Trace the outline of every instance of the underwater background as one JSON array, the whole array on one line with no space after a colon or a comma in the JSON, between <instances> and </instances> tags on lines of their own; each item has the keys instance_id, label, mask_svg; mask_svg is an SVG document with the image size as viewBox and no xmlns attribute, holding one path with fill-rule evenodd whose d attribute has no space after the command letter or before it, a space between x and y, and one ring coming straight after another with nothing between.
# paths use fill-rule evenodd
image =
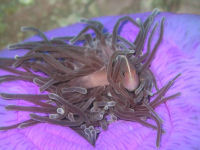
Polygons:
<instances>
[{"instance_id":1,"label":"underwater background","mask_svg":"<svg viewBox=\"0 0 200 150\"><path fill-rule=\"evenodd\" d=\"M200 0L144 0L81 0L41 0L1 0L0 3L0 49L1 49L12 43L16 43L32 35L32 33L26 33L20 32L20 26L33 26L41 30L41 31L45 31L77 22L82 18L90 18L100 16L111 15L126 14L142 12L151 11L156 7L162 11L166 11L178 13L185 13L200 14Z\"/></svg>"}]
</instances>

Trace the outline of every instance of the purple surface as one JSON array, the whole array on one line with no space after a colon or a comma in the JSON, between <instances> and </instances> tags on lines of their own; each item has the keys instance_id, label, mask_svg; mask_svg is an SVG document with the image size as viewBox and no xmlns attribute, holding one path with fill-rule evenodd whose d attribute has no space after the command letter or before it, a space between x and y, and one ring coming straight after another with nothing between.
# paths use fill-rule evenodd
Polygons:
<instances>
[{"instance_id":1,"label":"purple surface","mask_svg":"<svg viewBox=\"0 0 200 150\"><path fill-rule=\"evenodd\" d=\"M157 79L160 88L176 75L182 73L181 77L179 77L172 88L168 91L167 95L170 95L180 91L182 93L180 97L169 101L165 104L160 105L156 110L163 120L163 128L165 132L162 136L161 143L161 150L167 150L182 149L180 150L196 149L200 149L200 16L196 15L175 14L167 13L161 13L156 17L156 21L160 21L163 15L165 18L164 37L151 67ZM88 150L92 149L103 150L113 150L117 149L124 150L156 150L156 131L145 127L137 123L124 121L119 121L110 125L107 131L103 131L100 135L96 143L96 148L94 148L84 139L69 128L43 123L24 129L15 129L8 131L0 131L0 149L7 150L62 150L66 149L75 150ZM25 102L16 100L11 102L0 99L0 126L12 124L23 120L28 117L28 113L11 111L7 111L3 108L8 104L26 104ZM0 92L15 93L39 93L38 89L34 84L18 81L14 82L0 84ZM46 35L50 38L58 36L75 35L85 26L82 24L76 24L46 32ZM131 23L126 23L122 29L121 35L129 40L133 41L138 30ZM114 25L120 16L110 16L96 19L104 24L106 29L111 32ZM12 57L24 54L18 51L11 51L5 50L0 52L0 57ZM148 13L130 15L134 18L139 17L143 19L147 17ZM28 40L38 40L38 37L33 37ZM159 29L154 37L154 41L156 41ZM0 69L0 75L7 73Z\"/></svg>"}]
</instances>

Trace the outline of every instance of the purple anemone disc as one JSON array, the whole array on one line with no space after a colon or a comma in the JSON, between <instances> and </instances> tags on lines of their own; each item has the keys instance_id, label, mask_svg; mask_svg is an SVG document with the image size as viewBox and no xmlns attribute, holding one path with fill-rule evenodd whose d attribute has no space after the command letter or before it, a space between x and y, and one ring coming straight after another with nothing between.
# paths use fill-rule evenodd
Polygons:
<instances>
[{"instance_id":1,"label":"purple anemone disc","mask_svg":"<svg viewBox=\"0 0 200 150\"><path fill-rule=\"evenodd\" d=\"M164 13L161 13L155 18L155 22L160 21L162 17L165 17L164 33L163 40L159 48L151 66L151 70L155 73L159 88L164 85L178 73L182 73L181 77L177 79L177 80L167 93L167 95L170 95L180 91L182 95L174 99L170 100L156 108L156 111L163 120L163 130L166 132L162 135L160 150L175 149L198 149L200 146L200 91L200 16L196 15ZM75 150L89 149L128 150L137 149L141 150L145 149L152 150L156 149L155 141L156 139L156 131L133 122L124 121L120 120L109 125L108 130L101 133L97 140L95 148L90 145L86 140L69 128L45 123L41 123L24 129L15 129L7 131L0 131L0 149L12 150L23 150L27 149L42 150L68 149ZM10 125L21 121L27 119L29 113L4 110L4 106L10 104L21 104L26 105L26 102L17 100L12 102L3 100L0 97L0 126ZM39 94L39 90L35 84L20 81L13 82L5 83L0 84L0 93L4 92L9 93ZM79 23L65 27L59 28L46 32L45 34L49 39L60 36L69 36L76 35L84 28L84 24ZM138 30L135 26L128 22L123 25L121 32L121 36L132 42ZM110 16L106 17L94 18L104 24L106 31L111 33L114 25L121 16ZM1 51L0 52L0 57L10 57L12 58L16 55L22 56L27 51L9 51L6 49ZM142 14L138 14L128 15L135 19L138 17L144 20L150 13L144 13ZM26 41L33 41L40 40L38 36L34 36ZM159 30L158 32L157 30L152 42L156 41ZM8 74L4 71L0 70L0 75Z\"/></svg>"}]
</instances>

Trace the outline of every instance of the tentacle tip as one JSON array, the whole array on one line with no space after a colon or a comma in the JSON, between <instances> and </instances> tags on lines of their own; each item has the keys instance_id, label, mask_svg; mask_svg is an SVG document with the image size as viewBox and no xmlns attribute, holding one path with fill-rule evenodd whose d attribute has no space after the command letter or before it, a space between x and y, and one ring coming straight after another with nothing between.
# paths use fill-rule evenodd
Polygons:
<instances>
[{"instance_id":1,"label":"tentacle tip","mask_svg":"<svg viewBox=\"0 0 200 150\"><path fill-rule=\"evenodd\" d=\"M10 107L11 109L12 105L9 105L5 106L6 111L7 110L11 110Z\"/></svg>"},{"instance_id":2,"label":"tentacle tip","mask_svg":"<svg viewBox=\"0 0 200 150\"><path fill-rule=\"evenodd\" d=\"M50 99L54 99L56 95L55 93L48 93L48 96Z\"/></svg>"},{"instance_id":3,"label":"tentacle tip","mask_svg":"<svg viewBox=\"0 0 200 150\"><path fill-rule=\"evenodd\" d=\"M11 99L13 98L9 98L8 96L5 96L8 94L4 93L0 93L0 98L5 99L6 100Z\"/></svg>"},{"instance_id":4,"label":"tentacle tip","mask_svg":"<svg viewBox=\"0 0 200 150\"><path fill-rule=\"evenodd\" d=\"M31 117L29 118L34 119L37 115L32 113L28 115Z\"/></svg>"},{"instance_id":5,"label":"tentacle tip","mask_svg":"<svg viewBox=\"0 0 200 150\"><path fill-rule=\"evenodd\" d=\"M15 60L19 59L19 55L15 55L14 58Z\"/></svg>"},{"instance_id":6,"label":"tentacle tip","mask_svg":"<svg viewBox=\"0 0 200 150\"><path fill-rule=\"evenodd\" d=\"M140 25L142 24L142 22L140 18L138 16L136 19L137 24Z\"/></svg>"},{"instance_id":7,"label":"tentacle tip","mask_svg":"<svg viewBox=\"0 0 200 150\"><path fill-rule=\"evenodd\" d=\"M6 97L5 98L4 93L0 93L0 98L1 98L5 99Z\"/></svg>"},{"instance_id":8,"label":"tentacle tip","mask_svg":"<svg viewBox=\"0 0 200 150\"><path fill-rule=\"evenodd\" d=\"M182 73L178 73L174 78L173 81L174 79L174 81L182 75Z\"/></svg>"},{"instance_id":9,"label":"tentacle tip","mask_svg":"<svg viewBox=\"0 0 200 150\"><path fill-rule=\"evenodd\" d=\"M60 116L58 114L49 114L49 119L56 119Z\"/></svg>"},{"instance_id":10,"label":"tentacle tip","mask_svg":"<svg viewBox=\"0 0 200 150\"><path fill-rule=\"evenodd\" d=\"M24 128L24 123L21 124L16 127L19 129L24 129L25 127Z\"/></svg>"},{"instance_id":11,"label":"tentacle tip","mask_svg":"<svg viewBox=\"0 0 200 150\"><path fill-rule=\"evenodd\" d=\"M42 93L47 89L45 89L42 87L39 88L41 94Z\"/></svg>"},{"instance_id":12,"label":"tentacle tip","mask_svg":"<svg viewBox=\"0 0 200 150\"><path fill-rule=\"evenodd\" d=\"M159 150L160 146L160 143L158 143L160 142L156 143L157 150Z\"/></svg>"},{"instance_id":13,"label":"tentacle tip","mask_svg":"<svg viewBox=\"0 0 200 150\"><path fill-rule=\"evenodd\" d=\"M69 44L72 45L74 44L74 38L70 40L69 39Z\"/></svg>"},{"instance_id":14,"label":"tentacle tip","mask_svg":"<svg viewBox=\"0 0 200 150\"><path fill-rule=\"evenodd\" d=\"M57 108L57 113L63 115L65 112L66 111L62 108Z\"/></svg>"},{"instance_id":15,"label":"tentacle tip","mask_svg":"<svg viewBox=\"0 0 200 150\"><path fill-rule=\"evenodd\" d=\"M0 129L1 133L3 131L5 131L9 130L7 126L1 126Z\"/></svg>"},{"instance_id":16,"label":"tentacle tip","mask_svg":"<svg viewBox=\"0 0 200 150\"><path fill-rule=\"evenodd\" d=\"M15 44L9 44L9 46L8 44L6 48L10 50L13 49L14 45Z\"/></svg>"},{"instance_id":17,"label":"tentacle tip","mask_svg":"<svg viewBox=\"0 0 200 150\"><path fill-rule=\"evenodd\" d=\"M39 80L37 78L33 78L33 83L36 85L38 85L37 81Z\"/></svg>"},{"instance_id":18,"label":"tentacle tip","mask_svg":"<svg viewBox=\"0 0 200 150\"><path fill-rule=\"evenodd\" d=\"M177 97L181 96L181 92L178 92L177 95Z\"/></svg>"},{"instance_id":19,"label":"tentacle tip","mask_svg":"<svg viewBox=\"0 0 200 150\"><path fill-rule=\"evenodd\" d=\"M177 77L181 76L182 74L183 73L178 73Z\"/></svg>"},{"instance_id":20,"label":"tentacle tip","mask_svg":"<svg viewBox=\"0 0 200 150\"><path fill-rule=\"evenodd\" d=\"M158 8L154 8L152 12L156 15L160 13L162 11Z\"/></svg>"},{"instance_id":21,"label":"tentacle tip","mask_svg":"<svg viewBox=\"0 0 200 150\"><path fill-rule=\"evenodd\" d=\"M21 32L23 32L27 30L27 28L30 28L27 26L21 26L20 29Z\"/></svg>"},{"instance_id":22,"label":"tentacle tip","mask_svg":"<svg viewBox=\"0 0 200 150\"><path fill-rule=\"evenodd\" d=\"M15 63L13 64L12 65L13 68L17 68L17 64Z\"/></svg>"},{"instance_id":23,"label":"tentacle tip","mask_svg":"<svg viewBox=\"0 0 200 150\"><path fill-rule=\"evenodd\" d=\"M82 23L87 23L88 19L86 18L81 18L80 21Z\"/></svg>"},{"instance_id":24,"label":"tentacle tip","mask_svg":"<svg viewBox=\"0 0 200 150\"><path fill-rule=\"evenodd\" d=\"M164 17L162 17L161 23L164 24L166 18Z\"/></svg>"}]
</instances>

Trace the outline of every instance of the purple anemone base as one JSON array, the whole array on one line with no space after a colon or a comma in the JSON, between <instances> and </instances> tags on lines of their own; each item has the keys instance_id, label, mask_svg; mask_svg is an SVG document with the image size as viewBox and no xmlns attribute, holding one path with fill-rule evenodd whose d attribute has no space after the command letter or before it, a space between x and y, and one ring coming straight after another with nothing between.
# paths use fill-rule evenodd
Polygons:
<instances>
[{"instance_id":1,"label":"purple anemone base","mask_svg":"<svg viewBox=\"0 0 200 150\"><path fill-rule=\"evenodd\" d=\"M182 149L180 150L196 149L200 149L200 16L196 15L161 13L155 18L155 21L160 21L162 17L165 17L164 34L163 40L152 63L151 68L155 75L157 80L158 86L161 87L179 73L183 74L176 80L175 84L171 87L166 96L179 92L181 92L181 96L174 99L170 100L156 108L156 111L163 120L163 128L165 132L162 136L160 150L167 150ZM41 123L24 129L14 129L7 131L0 131L0 149L5 150L60 150L64 149L77 150L91 150L95 149L104 150L113 150L117 149L124 150L153 150L157 149L155 144L157 131L146 127L136 123L121 120L110 124L107 131L102 131L97 140L95 148L86 141L85 139L69 128L45 123ZM26 105L26 102L18 100L14 101L7 101L0 98L0 126L7 126L27 119L29 113L13 111L7 111L4 107L9 104L21 104ZM22 81L0 83L0 93L8 93L39 94L39 88L34 84ZM59 36L69 36L76 35L84 28L84 24L79 23L64 27L55 29L44 34L50 39ZM121 29L121 35L129 41L133 41L138 30L135 26L128 22L123 25ZM121 16L109 16L94 19L104 24L106 30L111 33L114 25ZM13 57L16 55L23 56L27 51L10 51L6 49L1 51L0 52L0 57ZM144 20L150 13L144 13L142 14L138 14L128 15L135 19L138 17ZM33 37L26 40L29 41L36 41L41 39L36 36ZM0 76L8 73L0 69ZM156 41L158 34L155 34L153 41Z\"/></svg>"}]
</instances>

